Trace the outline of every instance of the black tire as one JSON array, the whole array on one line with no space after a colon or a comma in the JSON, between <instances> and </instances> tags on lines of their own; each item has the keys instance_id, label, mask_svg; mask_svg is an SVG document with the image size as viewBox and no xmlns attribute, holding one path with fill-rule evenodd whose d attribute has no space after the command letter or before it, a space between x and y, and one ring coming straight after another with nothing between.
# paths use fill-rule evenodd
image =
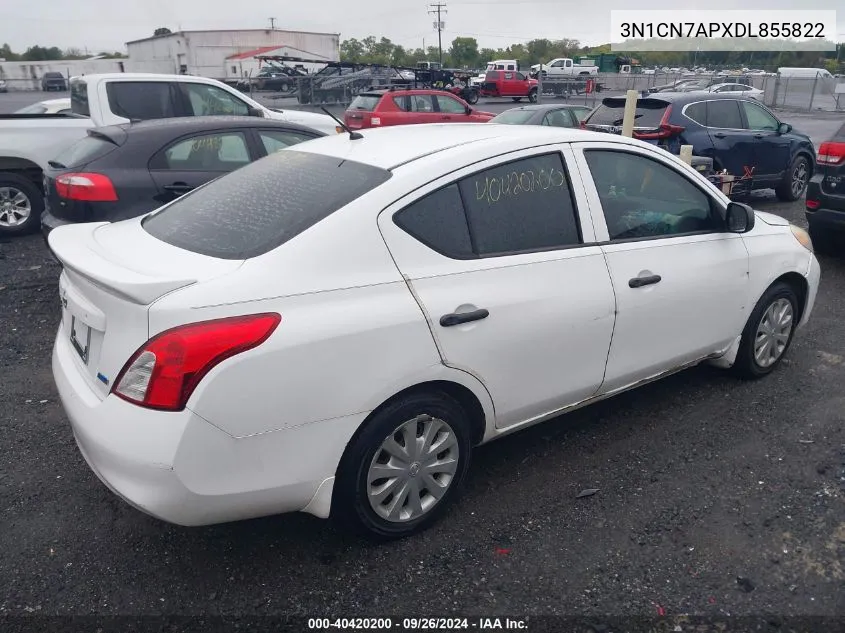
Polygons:
<instances>
[{"instance_id":1,"label":"black tire","mask_svg":"<svg viewBox=\"0 0 845 633\"><path fill-rule=\"evenodd\" d=\"M449 395L439 391L411 393L390 403L374 414L347 447L338 467L332 499L332 519L343 527L375 541L383 541L406 537L424 530L435 522L447 509L459 491L470 462L472 447L469 419L462 406ZM406 422L413 420L419 416L428 416L446 423L453 433L457 446L457 467L442 497L419 517L400 522L382 518L371 505L368 494L368 475L370 466L376 457L382 455L381 445ZM389 501L393 497L392 493L385 498Z\"/></svg>"},{"instance_id":2,"label":"black tire","mask_svg":"<svg viewBox=\"0 0 845 633\"><path fill-rule=\"evenodd\" d=\"M478 92L475 90L468 90L466 96L466 100L470 105L474 105L478 102L479 98Z\"/></svg>"},{"instance_id":3,"label":"black tire","mask_svg":"<svg viewBox=\"0 0 845 633\"><path fill-rule=\"evenodd\" d=\"M784 282L777 282L767 289L754 308L743 331L739 348L733 370L740 378L753 380L760 378L772 372L785 356L791 344L798 321L799 305L796 293L792 286ZM771 364L765 366L760 364L755 356L754 349L759 327L767 310L776 302L784 298L791 304L792 320L787 341L777 357Z\"/></svg>"},{"instance_id":4,"label":"black tire","mask_svg":"<svg viewBox=\"0 0 845 633\"><path fill-rule=\"evenodd\" d=\"M533 89L531 90L530 90L528 95L528 99L530 103L536 103L538 98L538 93L537 89Z\"/></svg>"},{"instance_id":5,"label":"black tire","mask_svg":"<svg viewBox=\"0 0 845 633\"><path fill-rule=\"evenodd\" d=\"M29 180L17 174L10 172L0 172L0 236L22 235L35 231L40 225L40 220L44 207L44 201L43 194L36 185ZM10 194L15 191L24 195L28 202L30 211L28 217L20 224L9 226L10 221L5 213L4 200L6 188L10 189ZM10 200L18 194L8 196Z\"/></svg>"},{"instance_id":6,"label":"black tire","mask_svg":"<svg viewBox=\"0 0 845 633\"><path fill-rule=\"evenodd\" d=\"M515 102L520 102L522 99L522 97L512 97L512 100Z\"/></svg>"},{"instance_id":7,"label":"black tire","mask_svg":"<svg viewBox=\"0 0 845 633\"><path fill-rule=\"evenodd\" d=\"M789 168L784 175L783 180L779 183L775 189L776 194L779 200L789 202L795 201L805 194L808 182L811 176L811 169L809 159L805 156L799 154L792 162Z\"/></svg>"},{"instance_id":8,"label":"black tire","mask_svg":"<svg viewBox=\"0 0 845 633\"><path fill-rule=\"evenodd\" d=\"M820 254L833 254L835 249L835 235L821 227L816 226L811 223L808 228L815 253Z\"/></svg>"}]
</instances>

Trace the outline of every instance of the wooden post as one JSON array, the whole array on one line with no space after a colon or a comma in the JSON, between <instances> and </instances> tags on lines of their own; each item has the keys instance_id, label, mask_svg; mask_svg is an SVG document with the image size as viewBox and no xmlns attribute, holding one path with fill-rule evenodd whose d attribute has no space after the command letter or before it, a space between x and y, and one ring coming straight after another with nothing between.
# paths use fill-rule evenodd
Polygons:
<instances>
[{"instance_id":1,"label":"wooden post","mask_svg":"<svg viewBox=\"0 0 845 633\"><path fill-rule=\"evenodd\" d=\"M689 165L693 164L692 163L693 145L682 145L680 148L680 157L683 161Z\"/></svg>"},{"instance_id":2,"label":"wooden post","mask_svg":"<svg viewBox=\"0 0 845 633\"><path fill-rule=\"evenodd\" d=\"M632 137L635 119L637 100L640 94L635 90L628 90L626 96L626 101L623 118L622 131L621 136Z\"/></svg>"}]
</instances>

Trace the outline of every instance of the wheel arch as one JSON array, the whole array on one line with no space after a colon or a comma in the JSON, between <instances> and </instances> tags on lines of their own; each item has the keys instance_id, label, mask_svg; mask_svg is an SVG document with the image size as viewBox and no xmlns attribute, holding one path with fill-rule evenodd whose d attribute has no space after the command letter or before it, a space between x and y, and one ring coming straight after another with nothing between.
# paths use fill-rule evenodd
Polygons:
<instances>
[{"instance_id":1,"label":"wheel arch","mask_svg":"<svg viewBox=\"0 0 845 633\"><path fill-rule=\"evenodd\" d=\"M0 158L0 174L4 173L12 173L24 177L35 185L37 189L43 193L43 169L36 163L26 158L5 156Z\"/></svg>"},{"instance_id":2,"label":"wheel arch","mask_svg":"<svg viewBox=\"0 0 845 633\"><path fill-rule=\"evenodd\" d=\"M785 283L791 287L796 294L798 301L798 314L794 323L800 323L807 306L807 302L809 298L809 284L806 278L799 273L792 271L783 274L775 279L767 288L766 290L776 283L781 282Z\"/></svg>"}]
</instances>

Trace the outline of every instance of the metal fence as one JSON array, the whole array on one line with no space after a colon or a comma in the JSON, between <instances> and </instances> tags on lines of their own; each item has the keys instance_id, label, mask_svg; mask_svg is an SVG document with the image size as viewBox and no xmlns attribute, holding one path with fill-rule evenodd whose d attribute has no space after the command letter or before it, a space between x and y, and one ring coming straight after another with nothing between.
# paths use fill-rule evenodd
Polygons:
<instances>
[{"instance_id":1,"label":"metal fence","mask_svg":"<svg viewBox=\"0 0 845 633\"><path fill-rule=\"evenodd\" d=\"M778 75L752 76L729 76L718 78L726 82L744 83L764 91L759 100L769 107L787 110L800 111L845 111L845 77L835 78L819 76L806 78L802 77L785 77ZM677 75L635 75L601 74L595 79L602 87L601 92L575 94L567 97L567 102L594 105L606 96L623 93L628 90L645 91L656 86L660 86L693 77ZM549 95L543 95L545 100L556 98Z\"/></svg>"}]
</instances>

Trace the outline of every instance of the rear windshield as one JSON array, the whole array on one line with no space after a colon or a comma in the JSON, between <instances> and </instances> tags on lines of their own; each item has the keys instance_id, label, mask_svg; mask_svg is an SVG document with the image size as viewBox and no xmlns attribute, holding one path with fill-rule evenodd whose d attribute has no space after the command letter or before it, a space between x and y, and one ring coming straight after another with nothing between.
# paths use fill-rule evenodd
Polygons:
<instances>
[{"instance_id":1,"label":"rear windshield","mask_svg":"<svg viewBox=\"0 0 845 633\"><path fill-rule=\"evenodd\" d=\"M68 168L75 168L85 165L106 155L118 147L116 145L101 138L94 136L86 136L66 149L55 158L53 161Z\"/></svg>"},{"instance_id":2,"label":"rear windshield","mask_svg":"<svg viewBox=\"0 0 845 633\"><path fill-rule=\"evenodd\" d=\"M535 113L535 111L514 109L512 110L506 111L496 116L490 120L490 123L503 124L523 124L531 118Z\"/></svg>"},{"instance_id":3,"label":"rear windshield","mask_svg":"<svg viewBox=\"0 0 845 633\"><path fill-rule=\"evenodd\" d=\"M176 201L164 209L144 219L141 225L155 238L182 249L216 258L233 260L248 259L271 251L389 179L392 174L387 170L335 157L292 150L282 150L213 181Z\"/></svg>"},{"instance_id":4,"label":"rear windshield","mask_svg":"<svg viewBox=\"0 0 845 633\"><path fill-rule=\"evenodd\" d=\"M90 113L88 101L87 84L84 80L75 80L71 82L70 91L71 107L72 113L89 117Z\"/></svg>"},{"instance_id":5,"label":"rear windshield","mask_svg":"<svg viewBox=\"0 0 845 633\"><path fill-rule=\"evenodd\" d=\"M587 119L587 125L622 126L625 104L625 99L607 99ZM654 100L640 100L637 105L634 127L658 127L666 109L670 104L664 101Z\"/></svg>"},{"instance_id":6,"label":"rear windshield","mask_svg":"<svg viewBox=\"0 0 845 633\"><path fill-rule=\"evenodd\" d=\"M380 95L357 95L350 105L348 109L367 111L373 111L378 104L381 98Z\"/></svg>"}]
</instances>

